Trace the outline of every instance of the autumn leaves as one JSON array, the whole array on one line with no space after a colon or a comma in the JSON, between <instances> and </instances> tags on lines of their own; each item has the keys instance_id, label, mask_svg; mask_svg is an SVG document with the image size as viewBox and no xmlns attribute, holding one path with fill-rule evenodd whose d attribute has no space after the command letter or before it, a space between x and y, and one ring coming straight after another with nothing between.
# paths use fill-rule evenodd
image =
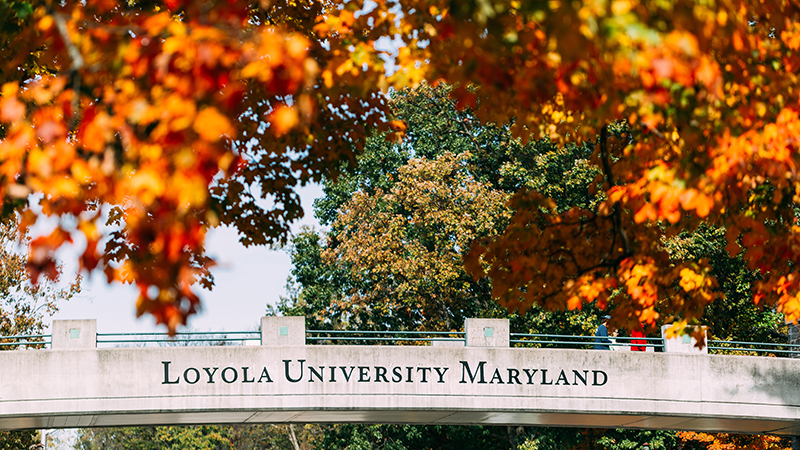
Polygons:
<instances>
[{"instance_id":1,"label":"autumn leaves","mask_svg":"<svg viewBox=\"0 0 800 450\"><path fill-rule=\"evenodd\" d=\"M545 137L558 144L596 143L604 130L612 130L593 162L604 171L591 188L601 197L596 206L553 210L559 199L531 191L519 193L510 204L516 212L503 236L476 245L473 272L491 277L496 296L512 309L534 304L576 308L589 301L604 305L612 292L625 287L628 300L615 300L620 322L654 322L660 309L692 322L711 296L704 262L675 265L660 242L703 221L727 228L730 251L744 246L747 263L763 272L757 298L798 318L800 283L794 263L800 255L794 209L800 189L797 173L798 96L797 79L800 15L788 1L725 0L709 4L646 1L524 2L513 0L449 2L405 0L399 2L233 1L215 4L181 1L125 3L99 1L42 3L0 33L14 54L0 66L3 75L0 102L0 190L7 210L23 205L31 192L43 192L42 214L61 217L57 231L33 243L32 271L49 270L58 247L81 235L89 243L81 259L84 269L102 268L109 280L133 281L140 285L139 313L149 312L173 329L196 310L199 300L190 285L198 280L210 285L203 245L206 230L221 223L237 227L245 244L285 242L289 222L301 215L295 186L334 174L361 151L367 136L388 130L390 139L402 139L406 125L392 117L385 92L426 81L451 83L453 104L472 107L476 120L509 126L520 143ZM28 207L24 225L37 219Z\"/></svg>"}]
</instances>

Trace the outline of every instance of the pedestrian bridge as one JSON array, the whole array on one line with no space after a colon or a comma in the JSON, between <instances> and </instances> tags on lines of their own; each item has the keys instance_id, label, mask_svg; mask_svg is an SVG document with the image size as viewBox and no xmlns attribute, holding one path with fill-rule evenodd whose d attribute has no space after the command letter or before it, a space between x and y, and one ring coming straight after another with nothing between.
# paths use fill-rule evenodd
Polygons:
<instances>
[{"instance_id":1,"label":"pedestrian bridge","mask_svg":"<svg viewBox=\"0 0 800 450\"><path fill-rule=\"evenodd\" d=\"M679 353L627 352L557 349L509 348L508 321L470 318L466 327L466 346L306 345L303 317L263 318L260 346L237 346L98 348L94 321L54 321L51 349L1 351L0 361L0 430L215 423L387 423L515 425L663 429L790 435L800 435L800 359Z\"/></svg>"}]
</instances>

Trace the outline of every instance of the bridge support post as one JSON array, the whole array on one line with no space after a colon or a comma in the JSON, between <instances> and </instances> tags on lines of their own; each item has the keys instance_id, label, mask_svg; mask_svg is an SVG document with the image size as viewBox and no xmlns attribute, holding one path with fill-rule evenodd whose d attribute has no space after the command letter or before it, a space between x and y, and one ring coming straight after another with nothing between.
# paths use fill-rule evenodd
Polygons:
<instances>
[{"instance_id":1,"label":"bridge support post","mask_svg":"<svg viewBox=\"0 0 800 450\"><path fill-rule=\"evenodd\" d=\"M670 353L708 354L708 332L707 327L704 331L706 344L702 349L698 348L696 339L687 334L682 335L671 338L667 338L667 331L673 324L666 324L662 326L661 331L664 344L664 351Z\"/></svg>"},{"instance_id":2,"label":"bridge support post","mask_svg":"<svg viewBox=\"0 0 800 450\"><path fill-rule=\"evenodd\" d=\"M305 320L305 316L275 317L266 316L261 318L261 345L268 346L300 346L305 345L306 339Z\"/></svg>"},{"instance_id":3,"label":"bridge support post","mask_svg":"<svg viewBox=\"0 0 800 450\"><path fill-rule=\"evenodd\" d=\"M83 320L53 320L52 326L51 349L57 349L96 348L97 344L96 319L85 319Z\"/></svg>"},{"instance_id":4,"label":"bridge support post","mask_svg":"<svg viewBox=\"0 0 800 450\"><path fill-rule=\"evenodd\" d=\"M466 347L509 347L509 323L508 319L483 319L469 318L465 320Z\"/></svg>"}]
</instances>

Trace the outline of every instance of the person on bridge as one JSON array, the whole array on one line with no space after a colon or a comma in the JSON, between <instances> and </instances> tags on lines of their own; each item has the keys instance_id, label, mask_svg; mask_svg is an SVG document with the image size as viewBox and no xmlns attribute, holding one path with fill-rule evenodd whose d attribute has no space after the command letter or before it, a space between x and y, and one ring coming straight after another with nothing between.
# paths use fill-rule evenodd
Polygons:
<instances>
[{"instance_id":1,"label":"person on bridge","mask_svg":"<svg viewBox=\"0 0 800 450\"><path fill-rule=\"evenodd\" d=\"M607 323L611 318L608 314L602 317L602 322L595 332L594 349L599 350L610 350L611 340L607 337L609 336L608 332Z\"/></svg>"},{"instance_id":2,"label":"person on bridge","mask_svg":"<svg viewBox=\"0 0 800 450\"><path fill-rule=\"evenodd\" d=\"M646 351L646 339L633 339L631 342L632 346L630 351ZM631 331L631 338L645 338L645 334L641 325L641 324L636 328Z\"/></svg>"}]
</instances>

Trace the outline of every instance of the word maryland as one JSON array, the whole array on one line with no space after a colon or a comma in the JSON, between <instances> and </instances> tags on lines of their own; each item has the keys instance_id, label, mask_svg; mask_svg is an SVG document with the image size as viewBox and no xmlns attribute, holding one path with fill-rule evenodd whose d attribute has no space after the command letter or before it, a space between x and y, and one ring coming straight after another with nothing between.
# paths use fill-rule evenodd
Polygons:
<instances>
[{"instance_id":1,"label":"word maryland","mask_svg":"<svg viewBox=\"0 0 800 450\"><path fill-rule=\"evenodd\" d=\"M172 385L185 384L195 384L272 383L276 376L290 383L440 383L483 384L559 385L604 386L608 380L607 374L601 370L554 370L539 368L493 368L484 361L473 363L466 361L459 361L459 365L452 371L451 367L387 366L372 365L366 366L316 366L309 364L303 359L296 360L283 360L279 368L240 366L242 367L175 367L171 361L162 361L163 375L162 384Z\"/></svg>"}]
</instances>

